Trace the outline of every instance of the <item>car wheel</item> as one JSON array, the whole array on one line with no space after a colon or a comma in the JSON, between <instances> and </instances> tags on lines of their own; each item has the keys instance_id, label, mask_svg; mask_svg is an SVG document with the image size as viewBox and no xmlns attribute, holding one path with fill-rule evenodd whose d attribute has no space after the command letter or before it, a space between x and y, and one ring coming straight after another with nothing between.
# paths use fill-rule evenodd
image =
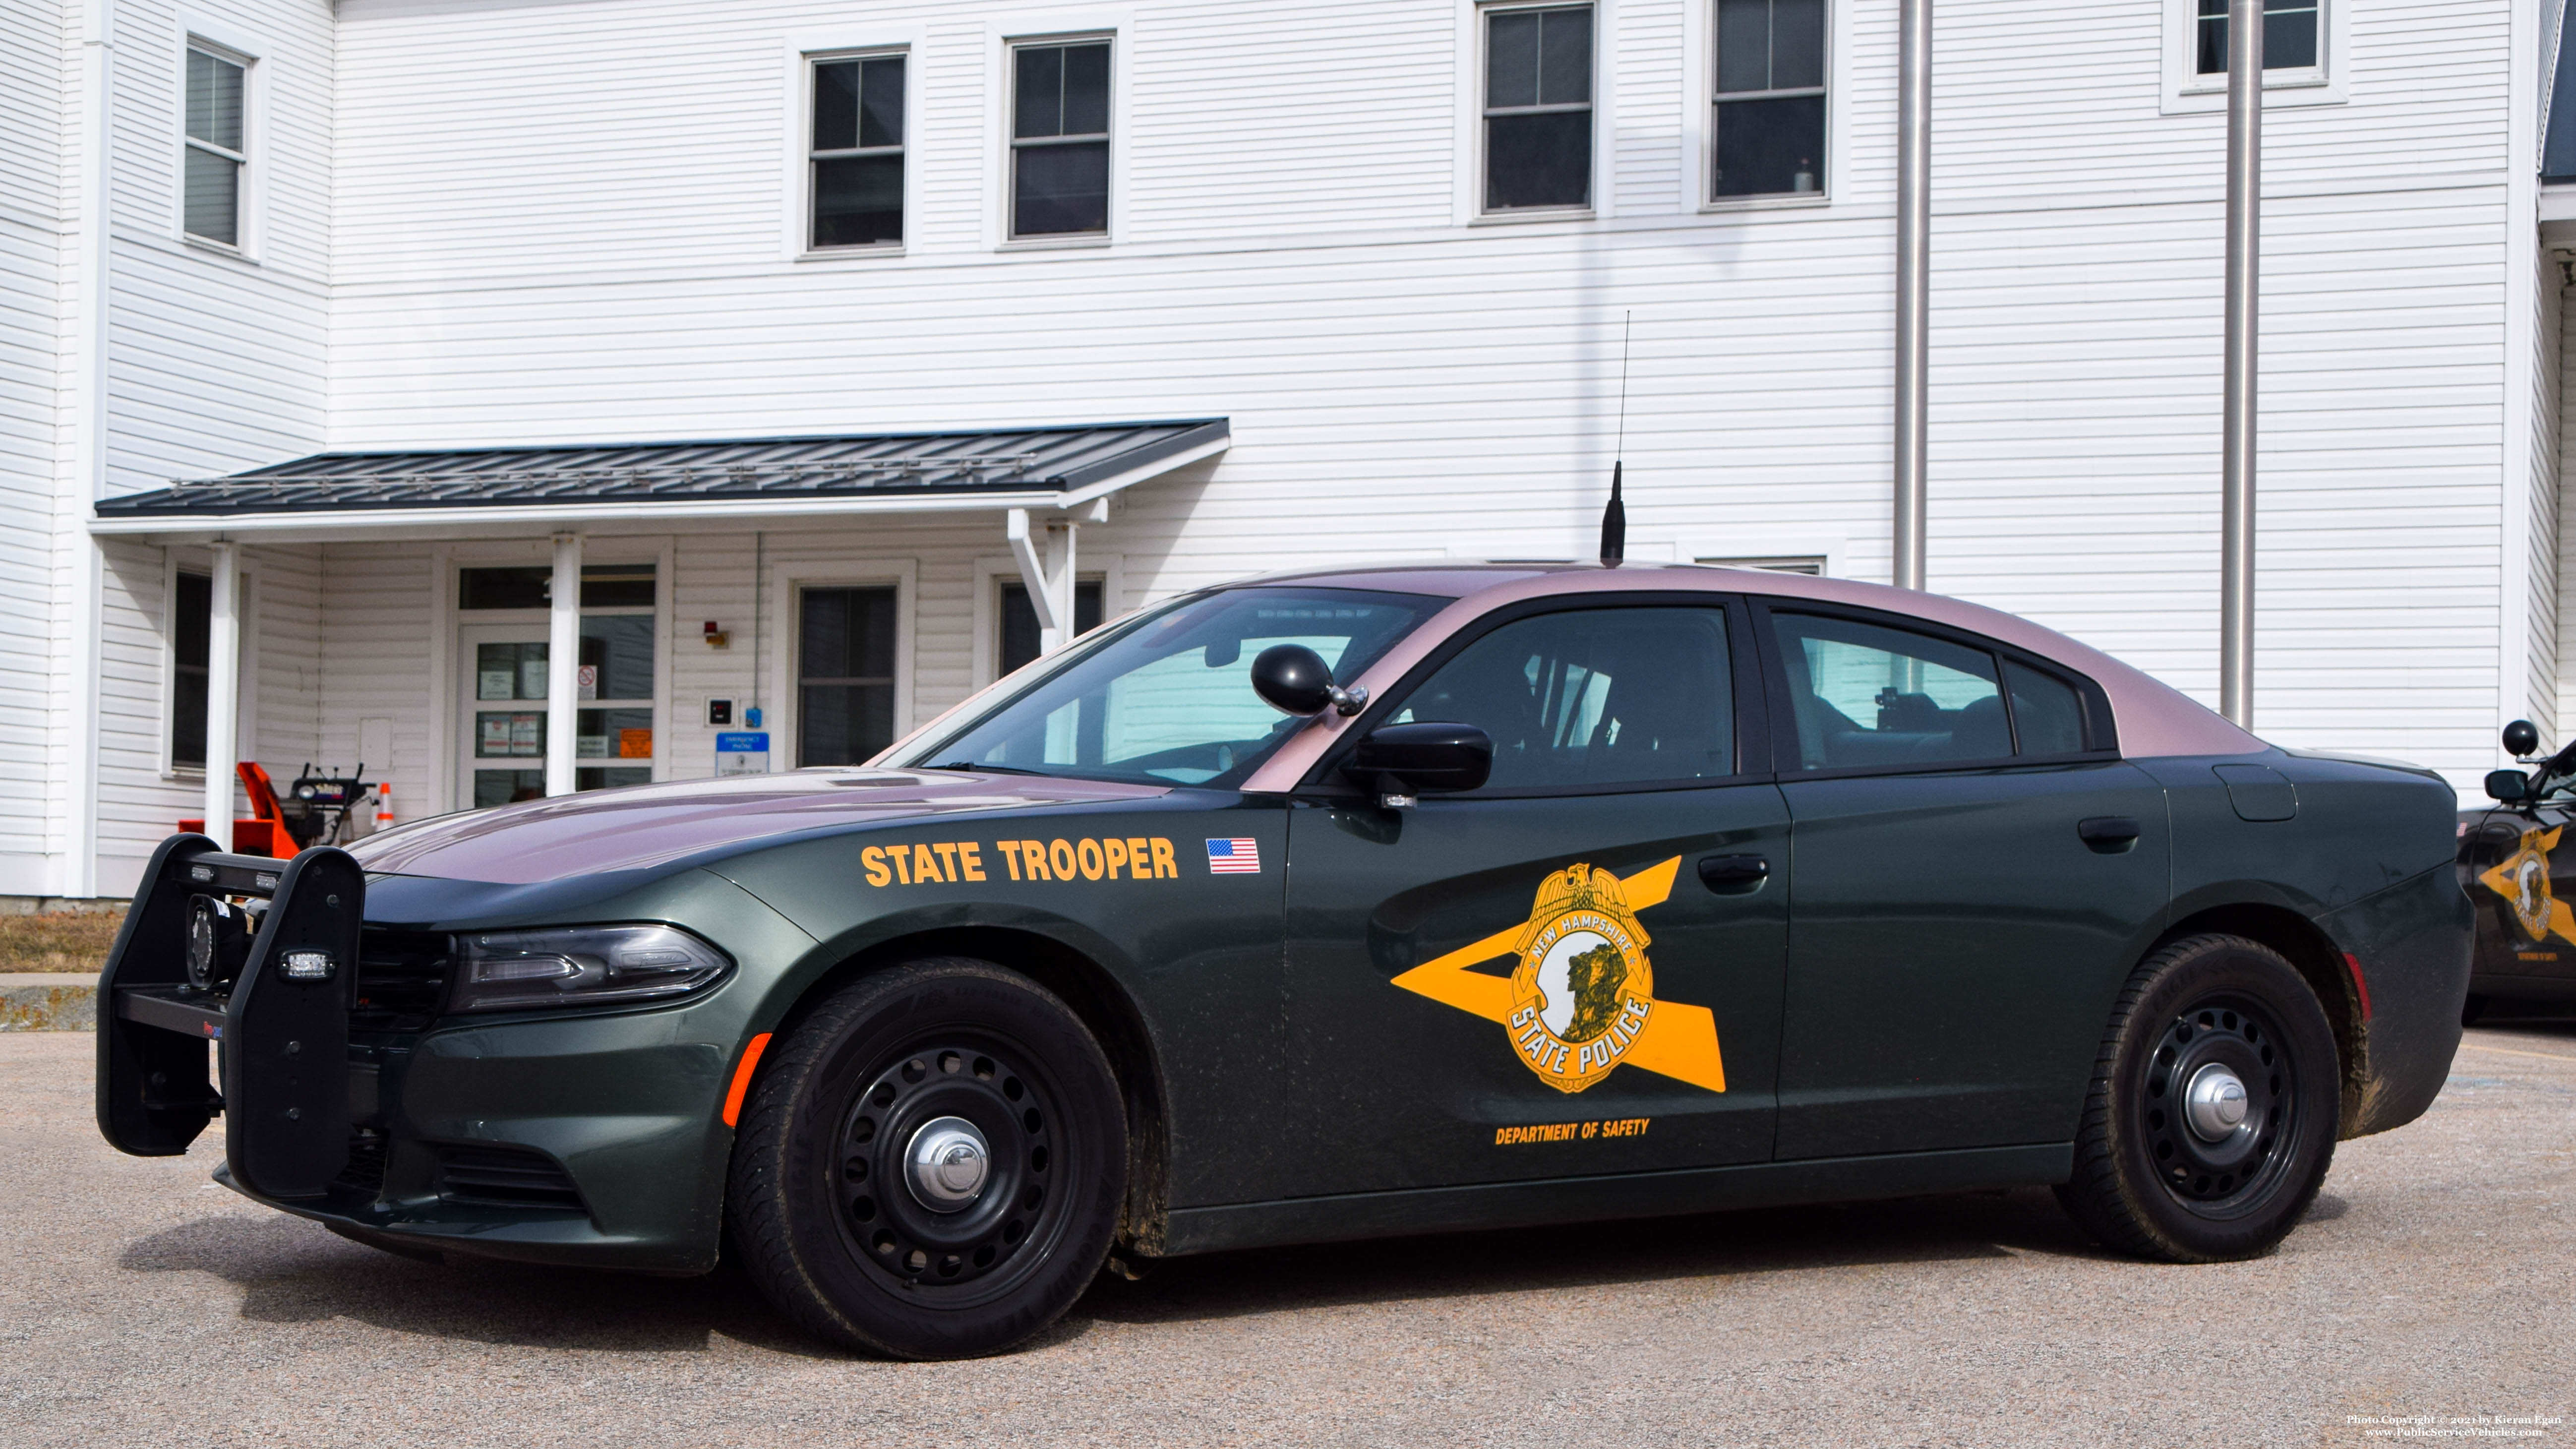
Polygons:
<instances>
[{"instance_id":1,"label":"car wheel","mask_svg":"<svg viewBox=\"0 0 2576 1449\"><path fill-rule=\"evenodd\" d=\"M2463 1027L2474 1026L2489 1010L2489 1000L2485 995L2471 994L2465 997L2462 1010L2461 1023Z\"/></svg>"},{"instance_id":2,"label":"car wheel","mask_svg":"<svg viewBox=\"0 0 2576 1449\"><path fill-rule=\"evenodd\" d=\"M966 1357L1000 1351L1040 1331L1069 1308L1099 1271L1117 1225L1128 1148L1121 1093L1106 1057L1076 1014L1037 984L985 961L943 957L911 963L860 979L823 1002L773 1049L741 1115L729 1182L729 1206L746 1272L787 1316L818 1336L856 1349L902 1358Z\"/></svg>"},{"instance_id":3,"label":"car wheel","mask_svg":"<svg viewBox=\"0 0 2576 1449\"><path fill-rule=\"evenodd\" d=\"M2338 1127L2340 1071L2331 1028L2315 993L2280 954L2247 938L2206 934L2177 942L2152 954L2129 978L2103 1043L2075 1142L2073 1179L2056 1192L2074 1220L2107 1246L2145 1258L2171 1262L2210 1262L2259 1256L2274 1247L2308 1209L2330 1164Z\"/></svg>"}]
</instances>

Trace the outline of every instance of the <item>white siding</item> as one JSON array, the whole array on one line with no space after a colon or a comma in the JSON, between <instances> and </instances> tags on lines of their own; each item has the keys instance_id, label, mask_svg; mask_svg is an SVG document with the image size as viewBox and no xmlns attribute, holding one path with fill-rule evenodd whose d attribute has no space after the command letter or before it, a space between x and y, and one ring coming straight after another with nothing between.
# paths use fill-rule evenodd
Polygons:
<instances>
[{"instance_id":1,"label":"white siding","mask_svg":"<svg viewBox=\"0 0 2576 1449\"><path fill-rule=\"evenodd\" d=\"M58 0L15 0L0 10L0 879L34 873L45 846L54 513L63 153L66 99L63 9Z\"/></svg>"},{"instance_id":2,"label":"white siding","mask_svg":"<svg viewBox=\"0 0 2576 1449\"><path fill-rule=\"evenodd\" d=\"M989 36L977 11L894 4L872 18L919 25L915 232L907 255L847 266L781 260L785 45L834 23L827 6L777 3L705 13L655 0L609 0L574 13L353 0L342 11L342 165L332 377L332 441L355 447L792 433L1191 415L1230 415L1237 444L1204 483L1147 487L1124 524L1167 515L1170 543L1129 575L1145 595L1297 559L1441 550L1573 554L1585 545L1609 465L1623 317L1636 316L1626 447L1640 550L1689 557L1828 540L1865 577L1885 570L1894 0L1854 0L1838 18L1850 75L1834 203L1818 209L1700 215L1681 0L1624 0L1606 18L1616 217L1592 224L1454 227L1462 33L1449 0L1299 7L1288 65L1276 5L1134 5L1128 205L1115 248L997 255L979 219L993 200ZM2222 117L2161 114L2157 8L2105 0L1941 10L1932 394L1933 584L2051 622L2206 696L2215 684ZM2276 109L2268 119L2259 727L2275 739L2413 757L2470 779L2490 761L2502 618L2506 3L2358 9L2346 105ZM614 84L546 87L530 77L574 72Z\"/></svg>"},{"instance_id":3,"label":"white siding","mask_svg":"<svg viewBox=\"0 0 2576 1449\"><path fill-rule=\"evenodd\" d=\"M210 477L315 451L324 445L333 20L323 0L214 0L182 8L165 0L120 0L114 54L116 109L111 205L107 492L159 487L175 477ZM202 813L200 778L166 771L163 550L122 543L106 546L101 645L99 889L130 890L134 873L176 819ZM257 60L248 142L257 176L245 205L250 256L234 256L180 240L176 213L184 46L192 25ZM255 578L243 654L259 671L243 748L272 772L293 771L313 746L317 700L296 655L310 647L319 604L312 551L247 549L242 564Z\"/></svg>"},{"instance_id":4,"label":"white siding","mask_svg":"<svg viewBox=\"0 0 2576 1449\"><path fill-rule=\"evenodd\" d=\"M996 248L1005 155L1005 1L595 0L577 7L368 0L122 0L117 10L108 489L218 474L315 450L841 432L1226 415L1237 441L1222 459L1136 490L1080 547L1121 557L1125 604L1280 565L1446 553L1571 557L1588 550L1619 424L1622 327L1634 316L1625 428L1637 557L1826 553L1863 578L1886 572L1896 0L1839 2L1826 205L1704 210L1706 0L1602 0L1600 218L1472 225L1475 52L1468 0L1138 0L1047 15L1119 26L1115 244L1035 253ZM2343 104L2276 106L2267 116L2257 728L2275 740L2418 758L2467 785L2492 759L2498 697L2555 700L2568 540L2550 467L2564 440L2548 388L2562 347L2555 300L2528 326L2509 77L2538 63L2508 0L2381 0L2352 8ZM1931 421L1932 584L2055 624L2208 698L2215 685L2222 115L2166 112L2162 7L2137 0L1963 0L1938 10ZM0 28L0 863L38 838L41 756L42 644L67 595L50 537L63 291L65 0L22 0ZM255 751L273 770L356 757L361 719L394 718L397 810L442 808L453 786L449 570L484 544L422 542L247 550L257 584ZM775 681L789 626L771 578L901 558L914 581L913 719L971 687L977 561L1003 552L993 516L593 543L669 550L666 775L712 769L706 695L769 704L785 764L793 725ZM796 261L798 47L891 40L912 47L911 219L901 255ZM127 860L195 800L161 770L160 549L107 550L101 850ZM189 25L257 55L258 244L242 259L180 241L175 214L180 52ZM728 651L699 642L707 618L733 629Z\"/></svg>"}]
</instances>

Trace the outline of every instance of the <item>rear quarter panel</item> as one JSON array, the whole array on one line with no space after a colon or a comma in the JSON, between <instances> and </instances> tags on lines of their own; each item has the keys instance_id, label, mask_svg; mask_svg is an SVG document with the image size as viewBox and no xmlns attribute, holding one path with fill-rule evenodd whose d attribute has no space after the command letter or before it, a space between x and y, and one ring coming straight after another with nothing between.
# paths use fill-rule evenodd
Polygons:
<instances>
[{"instance_id":1,"label":"rear quarter panel","mask_svg":"<svg viewBox=\"0 0 2576 1449\"><path fill-rule=\"evenodd\" d=\"M2175 757L2138 762L2167 786L2173 825L2173 914L2177 922L2205 910L2253 903L2292 910L2312 923L2330 954L2359 962L2357 978L2346 960L2325 961L2321 972L2335 983L2326 1005L2350 1049L2342 1134L2353 1137L2399 1125L2419 1114L2438 1091L2458 1042L2471 953L2472 915L2455 870L2457 793L2437 776L2407 767L2277 751L2257 756ZM2242 820L2213 765L2263 764L2288 780L2296 791L2296 815L2285 821Z\"/></svg>"}]
</instances>

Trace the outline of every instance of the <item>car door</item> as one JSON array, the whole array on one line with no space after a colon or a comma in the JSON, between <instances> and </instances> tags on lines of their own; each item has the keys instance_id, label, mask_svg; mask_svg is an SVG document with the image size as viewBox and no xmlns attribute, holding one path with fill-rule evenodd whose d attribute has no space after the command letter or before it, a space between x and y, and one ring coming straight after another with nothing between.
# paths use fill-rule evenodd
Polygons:
<instances>
[{"instance_id":1,"label":"car door","mask_svg":"<svg viewBox=\"0 0 2576 1449\"><path fill-rule=\"evenodd\" d=\"M1286 961L1291 1050L1311 1155L1298 1176L1311 1192L1343 1192L1759 1161L1771 1155L1774 1064L1789 893L1786 807L1764 771L1763 715L1738 704L1759 694L1749 623L1740 602L1693 595L1625 605L1498 612L1447 643L1350 733L1413 720L1473 723L1495 742L1493 776L1482 789L1390 809L1341 778L1333 755L1291 803Z\"/></svg>"},{"instance_id":2,"label":"car door","mask_svg":"<svg viewBox=\"0 0 2576 1449\"><path fill-rule=\"evenodd\" d=\"M1781 1062L1779 1155L1783 1160L2067 1140L2134 943L2167 902L2169 828L2162 789L2116 755L2107 703L2087 681L1986 640L1864 613L1767 606L1761 633L1772 685L1775 756L1795 835L1797 894L1792 913Z\"/></svg>"},{"instance_id":3,"label":"car door","mask_svg":"<svg viewBox=\"0 0 2576 1449\"><path fill-rule=\"evenodd\" d=\"M2472 992L2510 994L2527 983L2536 991L2547 991L2551 982L2576 976L2576 918L2568 904L2576 901L2576 838L2566 828L2576 815L2576 799L2562 788L2535 804L2498 808L2464 819L2460 849L2463 887L2479 906Z\"/></svg>"}]
</instances>

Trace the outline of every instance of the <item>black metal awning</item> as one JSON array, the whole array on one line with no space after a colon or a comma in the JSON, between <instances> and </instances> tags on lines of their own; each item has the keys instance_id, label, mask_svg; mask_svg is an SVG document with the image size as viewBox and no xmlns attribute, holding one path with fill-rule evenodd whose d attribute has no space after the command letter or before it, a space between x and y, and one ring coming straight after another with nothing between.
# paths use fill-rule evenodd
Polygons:
<instances>
[{"instance_id":1,"label":"black metal awning","mask_svg":"<svg viewBox=\"0 0 2576 1449\"><path fill-rule=\"evenodd\" d=\"M317 515L382 519L419 512L427 523L467 509L488 519L519 515L533 522L580 516L697 516L922 509L945 506L1068 507L1221 450L1230 440L1229 420L1214 419L947 432L585 446L320 454L220 478L187 481L99 502L97 532L134 532L181 522L225 526L263 516L309 522Z\"/></svg>"}]
</instances>

